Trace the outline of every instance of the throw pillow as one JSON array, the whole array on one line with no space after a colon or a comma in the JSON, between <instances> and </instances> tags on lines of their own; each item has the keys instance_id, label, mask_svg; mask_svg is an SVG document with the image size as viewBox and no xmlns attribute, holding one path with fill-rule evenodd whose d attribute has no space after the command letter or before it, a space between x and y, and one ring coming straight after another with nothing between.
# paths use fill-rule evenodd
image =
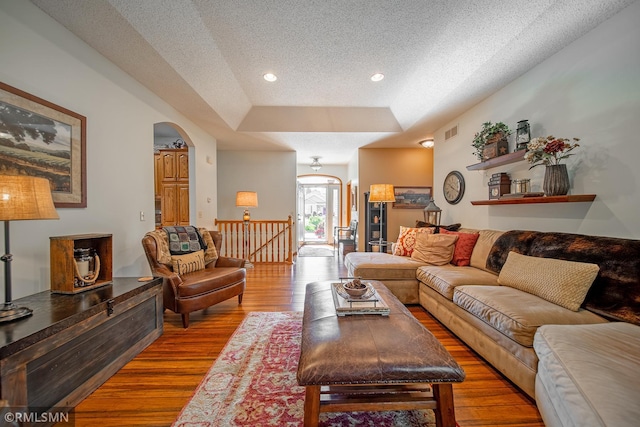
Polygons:
<instances>
[{"instance_id":1,"label":"throw pillow","mask_svg":"<svg viewBox=\"0 0 640 427\"><path fill-rule=\"evenodd\" d=\"M412 254L414 249L416 238L417 233L425 233L429 234L433 233L433 228L412 228L408 227L400 226L400 233L394 249L393 255L405 256L410 257Z\"/></svg>"},{"instance_id":2,"label":"throw pillow","mask_svg":"<svg viewBox=\"0 0 640 427\"><path fill-rule=\"evenodd\" d=\"M198 228L198 232L200 235L204 244L205 249L204 253L204 257L205 265L208 265L209 263L217 261L219 256L214 242L212 237L209 232L206 228Z\"/></svg>"},{"instance_id":3,"label":"throw pillow","mask_svg":"<svg viewBox=\"0 0 640 427\"><path fill-rule=\"evenodd\" d=\"M449 263L452 259L455 246L458 236L453 235L421 233L417 235L416 243L411 258L418 261L433 265L444 265Z\"/></svg>"},{"instance_id":4,"label":"throw pillow","mask_svg":"<svg viewBox=\"0 0 640 427\"><path fill-rule=\"evenodd\" d=\"M507 259L499 274L498 283L502 285L512 287L537 296L573 311L578 311L599 271L599 266L595 264L528 256L511 251L508 255Z\"/></svg>"},{"instance_id":5,"label":"throw pillow","mask_svg":"<svg viewBox=\"0 0 640 427\"><path fill-rule=\"evenodd\" d=\"M172 256L173 268L173 272L181 275L204 269L205 267L204 254L204 250L198 251L183 255L176 255Z\"/></svg>"},{"instance_id":6,"label":"throw pillow","mask_svg":"<svg viewBox=\"0 0 640 427\"><path fill-rule=\"evenodd\" d=\"M458 235L458 239L455 244L454 254L451 263L458 266L469 266L472 253L478 239L479 235L478 233L468 233L448 231L442 228L439 233L444 234Z\"/></svg>"}]
</instances>

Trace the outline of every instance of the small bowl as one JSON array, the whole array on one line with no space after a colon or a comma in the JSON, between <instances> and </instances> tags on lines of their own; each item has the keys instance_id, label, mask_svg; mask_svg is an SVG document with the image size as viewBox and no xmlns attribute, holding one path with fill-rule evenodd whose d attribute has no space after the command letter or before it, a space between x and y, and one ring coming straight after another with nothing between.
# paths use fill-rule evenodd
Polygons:
<instances>
[{"instance_id":1,"label":"small bowl","mask_svg":"<svg viewBox=\"0 0 640 427\"><path fill-rule=\"evenodd\" d=\"M365 283L358 283L348 282L343 284L344 291L348 294L353 297L361 297L367 292L368 288Z\"/></svg>"}]
</instances>

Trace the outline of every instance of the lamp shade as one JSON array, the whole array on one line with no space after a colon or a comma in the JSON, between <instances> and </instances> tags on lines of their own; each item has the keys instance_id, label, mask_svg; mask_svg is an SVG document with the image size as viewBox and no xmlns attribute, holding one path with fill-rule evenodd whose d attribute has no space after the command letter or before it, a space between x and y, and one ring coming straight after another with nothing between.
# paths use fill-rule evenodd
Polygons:
<instances>
[{"instance_id":1,"label":"lamp shade","mask_svg":"<svg viewBox=\"0 0 640 427\"><path fill-rule=\"evenodd\" d=\"M0 178L0 220L5 221L25 220L48 219L59 219L52 198L50 184L48 179L29 176L10 176L2 175Z\"/></svg>"},{"instance_id":2,"label":"lamp shade","mask_svg":"<svg viewBox=\"0 0 640 427\"><path fill-rule=\"evenodd\" d=\"M369 202L395 202L394 186L390 184L372 184L370 187L370 191Z\"/></svg>"},{"instance_id":3,"label":"lamp shade","mask_svg":"<svg viewBox=\"0 0 640 427\"><path fill-rule=\"evenodd\" d=\"M257 192L247 191L238 191L236 197L236 207L258 207L258 199Z\"/></svg>"}]
</instances>

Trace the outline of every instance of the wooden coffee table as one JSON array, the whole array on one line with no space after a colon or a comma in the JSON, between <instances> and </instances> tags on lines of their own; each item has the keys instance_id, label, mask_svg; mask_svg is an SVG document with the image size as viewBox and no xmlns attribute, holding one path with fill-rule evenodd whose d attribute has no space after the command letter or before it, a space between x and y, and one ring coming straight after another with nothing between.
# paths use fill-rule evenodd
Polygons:
<instances>
[{"instance_id":1,"label":"wooden coffee table","mask_svg":"<svg viewBox=\"0 0 640 427\"><path fill-rule=\"evenodd\" d=\"M390 309L388 317L375 314L337 316L332 295L331 282L315 282L307 285L304 309L301 352L297 375L298 384L306 387L304 426L317 426L320 412L430 409L434 410L437 427L456 427L452 383L464 381L465 373L444 347L406 308L380 281L366 281L371 283Z\"/></svg>"}]
</instances>

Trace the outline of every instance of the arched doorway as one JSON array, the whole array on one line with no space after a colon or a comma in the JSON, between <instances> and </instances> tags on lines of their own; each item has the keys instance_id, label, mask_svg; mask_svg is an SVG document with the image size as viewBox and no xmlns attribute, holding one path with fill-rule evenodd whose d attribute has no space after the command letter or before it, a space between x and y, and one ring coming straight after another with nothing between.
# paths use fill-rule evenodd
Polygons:
<instances>
[{"instance_id":1,"label":"arched doorway","mask_svg":"<svg viewBox=\"0 0 640 427\"><path fill-rule=\"evenodd\" d=\"M342 210L341 201L341 180L335 176L321 175L304 175L298 177L297 183L298 239L298 246L306 244L333 244L333 229L340 224L340 214Z\"/></svg>"},{"instance_id":2,"label":"arched doorway","mask_svg":"<svg viewBox=\"0 0 640 427\"><path fill-rule=\"evenodd\" d=\"M154 123L154 141L153 145L154 161L154 180L155 224L156 228L172 225L188 225L192 223L193 201L194 160L193 162L194 150L193 144L184 130L177 125L168 122Z\"/></svg>"}]
</instances>

